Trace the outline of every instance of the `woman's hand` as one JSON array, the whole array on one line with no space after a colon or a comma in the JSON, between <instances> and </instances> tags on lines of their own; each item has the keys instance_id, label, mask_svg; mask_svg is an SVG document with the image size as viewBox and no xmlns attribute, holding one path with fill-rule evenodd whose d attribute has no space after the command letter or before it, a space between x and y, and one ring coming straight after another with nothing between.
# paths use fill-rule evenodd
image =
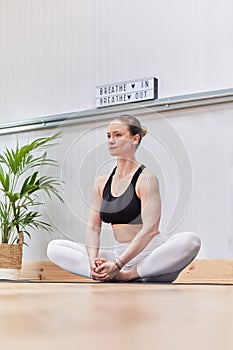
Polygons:
<instances>
[{"instance_id":1,"label":"woman's hand","mask_svg":"<svg viewBox=\"0 0 233 350\"><path fill-rule=\"evenodd\" d=\"M103 272L99 273L96 271L99 265L97 261L95 261L100 259L94 259L90 264L90 277L94 280L96 280L100 282L105 282L109 280L109 276L108 274Z\"/></svg>"},{"instance_id":2,"label":"woman's hand","mask_svg":"<svg viewBox=\"0 0 233 350\"><path fill-rule=\"evenodd\" d=\"M104 274L108 275L110 280L114 279L114 278L119 272L119 270L116 264L115 263L110 261L105 258L95 258L94 261L97 267L95 271L95 272L100 274Z\"/></svg>"}]
</instances>

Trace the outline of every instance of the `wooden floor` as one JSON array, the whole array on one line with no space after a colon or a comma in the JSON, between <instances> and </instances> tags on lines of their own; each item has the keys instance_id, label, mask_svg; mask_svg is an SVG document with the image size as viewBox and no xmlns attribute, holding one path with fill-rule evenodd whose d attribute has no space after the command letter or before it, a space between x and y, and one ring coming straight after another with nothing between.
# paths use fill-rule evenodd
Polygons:
<instances>
[{"instance_id":1,"label":"wooden floor","mask_svg":"<svg viewBox=\"0 0 233 350\"><path fill-rule=\"evenodd\" d=\"M2 282L0 284L0 333L1 349L21 349L25 350L48 349L91 349L95 350L114 349L159 349L164 350L169 349L189 350L196 349L227 350L233 349L233 285L226 285L150 284L110 284L73 282L68 283L40 282Z\"/></svg>"}]
</instances>

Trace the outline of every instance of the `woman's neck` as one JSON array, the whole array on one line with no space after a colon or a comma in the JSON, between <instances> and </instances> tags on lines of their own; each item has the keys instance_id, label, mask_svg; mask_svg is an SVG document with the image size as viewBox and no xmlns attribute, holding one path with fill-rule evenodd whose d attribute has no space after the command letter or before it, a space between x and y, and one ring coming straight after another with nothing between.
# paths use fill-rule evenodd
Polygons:
<instances>
[{"instance_id":1,"label":"woman's neck","mask_svg":"<svg viewBox=\"0 0 233 350\"><path fill-rule=\"evenodd\" d=\"M130 175L135 172L135 170L139 167L139 163L137 162L135 158L129 159L122 158L118 158L117 161L117 166L116 175L121 176L125 176Z\"/></svg>"}]
</instances>

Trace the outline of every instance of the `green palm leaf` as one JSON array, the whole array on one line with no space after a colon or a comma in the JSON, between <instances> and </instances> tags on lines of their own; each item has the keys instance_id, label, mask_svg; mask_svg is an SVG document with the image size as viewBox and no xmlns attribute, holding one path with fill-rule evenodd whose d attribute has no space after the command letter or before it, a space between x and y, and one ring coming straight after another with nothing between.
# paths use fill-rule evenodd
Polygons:
<instances>
[{"instance_id":1,"label":"green palm leaf","mask_svg":"<svg viewBox=\"0 0 233 350\"><path fill-rule=\"evenodd\" d=\"M53 195L63 202L60 192L62 188L62 181L54 177L41 175L42 172L45 167L57 166L57 162L47 156L46 148L56 145L55 140L61 136L61 133L57 133L49 137L43 138L39 138L21 147L17 144L14 150L6 148L4 152L0 155L0 193L2 191L3 199L0 203L0 225L2 242L7 243L17 242L19 232L24 231L29 238L31 237L29 229L39 229L51 231L51 225L38 219L41 215L36 209L45 203L38 201L37 194L44 191L51 199Z\"/></svg>"}]
</instances>

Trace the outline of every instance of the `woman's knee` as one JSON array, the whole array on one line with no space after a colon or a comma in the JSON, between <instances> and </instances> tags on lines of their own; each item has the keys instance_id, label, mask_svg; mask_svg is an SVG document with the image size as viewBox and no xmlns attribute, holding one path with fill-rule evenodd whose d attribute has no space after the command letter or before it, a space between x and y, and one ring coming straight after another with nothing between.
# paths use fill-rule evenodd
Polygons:
<instances>
[{"instance_id":1,"label":"woman's knee","mask_svg":"<svg viewBox=\"0 0 233 350\"><path fill-rule=\"evenodd\" d=\"M51 261L55 260L55 258L57 254L57 249L61 240L57 239L53 240L48 243L47 250L47 255L50 261L51 259Z\"/></svg>"},{"instance_id":2,"label":"woman's knee","mask_svg":"<svg viewBox=\"0 0 233 350\"><path fill-rule=\"evenodd\" d=\"M184 232L183 234L184 240L183 238L184 251L185 251L190 254L191 254L195 257L198 253L200 249L201 245L201 241L199 235L194 232Z\"/></svg>"},{"instance_id":3,"label":"woman's knee","mask_svg":"<svg viewBox=\"0 0 233 350\"><path fill-rule=\"evenodd\" d=\"M179 242L179 248L180 254L184 255L185 256L189 256L194 258L198 253L200 249L201 245L201 241L199 236L194 232L182 232L175 235L174 235L171 239L179 240L176 242Z\"/></svg>"}]
</instances>

